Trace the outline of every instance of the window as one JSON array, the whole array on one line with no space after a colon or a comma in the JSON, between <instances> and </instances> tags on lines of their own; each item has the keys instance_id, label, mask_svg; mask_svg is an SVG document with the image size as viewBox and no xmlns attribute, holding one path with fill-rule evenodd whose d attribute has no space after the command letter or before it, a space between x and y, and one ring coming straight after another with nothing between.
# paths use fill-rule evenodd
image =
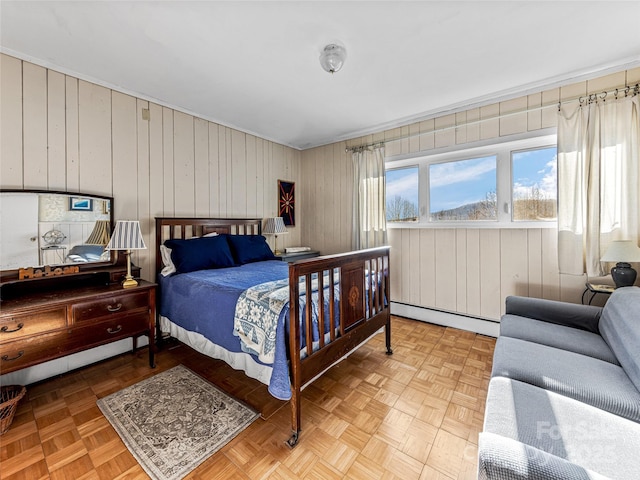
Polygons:
<instances>
[{"instance_id":1,"label":"window","mask_svg":"<svg viewBox=\"0 0 640 480\"><path fill-rule=\"evenodd\" d=\"M516 152L512 152L512 193L513 221L548 221L557 219L557 147L550 147Z\"/></svg>"},{"instance_id":2,"label":"window","mask_svg":"<svg viewBox=\"0 0 640 480\"><path fill-rule=\"evenodd\" d=\"M437 151L430 155L418 157L400 156L386 159L386 216L389 224L445 225L460 226L465 224L502 226L518 222L519 227L526 227L526 223L542 224L556 219L557 204L556 169L556 139L554 134L530 138L503 138L501 143L491 144L481 142L463 150L448 148Z\"/></svg>"},{"instance_id":3,"label":"window","mask_svg":"<svg viewBox=\"0 0 640 480\"><path fill-rule=\"evenodd\" d=\"M430 221L493 220L497 219L496 196L496 156L485 157L432 164L429 167Z\"/></svg>"},{"instance_id":4,"label":"window","mask_svg":"<svg viewBox=\"0 0 640 480\"><path fill-rule=\"evenodd\" d=\"M418 166L395 169L386 171L386 218L388 222L417 222L419 218L418 199Z\"/></svg>"}]
</instances>

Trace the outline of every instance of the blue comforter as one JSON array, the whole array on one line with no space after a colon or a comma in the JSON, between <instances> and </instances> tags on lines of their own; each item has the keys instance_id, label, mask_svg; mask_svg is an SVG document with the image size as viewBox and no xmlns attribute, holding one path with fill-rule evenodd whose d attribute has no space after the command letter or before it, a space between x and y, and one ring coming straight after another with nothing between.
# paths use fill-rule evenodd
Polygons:
<instances>
[{"instance_id":1,"label":"blue comforter","mask_svg":"<svg viewBox=\"0 0 640 480\"><path fill-rule=\"evenodd\" d=\"M238 267L210 270L205 270L165 277L160 276L159 282L161 289L160 314L168 318L174 323L187 330L199 333L212 342L232 352L246 352L238 336L234 335L234 318L237 301L245 290L260 284L288 278L289 264L279 261L265 261L246 264ZM257 357L252 355L256 362L272 366L273 370L268 390L274 397L284 400L290 399L291 393L287 353L287 345L289 306L288 301L279 315L276 330L274 362L270 364L261 362ZM301 316L305 313L301 298ZM312 295L317 302L317 292ZM312 337L317 341L317 331ZM324 327L328 331L328 320ZM328 307L324 316L327 320ZM328 294L324 301L328 302Z\"/></svg>"}]
</instances>

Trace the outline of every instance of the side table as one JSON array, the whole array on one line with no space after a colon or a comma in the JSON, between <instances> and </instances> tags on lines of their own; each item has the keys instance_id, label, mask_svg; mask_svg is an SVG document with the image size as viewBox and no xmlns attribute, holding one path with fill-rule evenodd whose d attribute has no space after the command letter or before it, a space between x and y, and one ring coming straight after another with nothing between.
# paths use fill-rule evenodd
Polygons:
<instances>
[{"instance_id":1,"label":"side table","mask_svg":"<svg viewBox=\"0 0 640 480\"><path fill-rule=\"evenodd\" d=\"M61 245L52 245L48 246L40 247L41 255L40 263L44 265L62 264L66 263L67 246Z\"/></svg>"},{"instance_id":2,"label":"side table","mask_svg":"<svg viewBox=\"0 0 640 480\"><path fill-rule=\"evenodd\" d=\"M275 255L277 259L291 263L292 263L298 260L311 258L319 256L320 252L313 250L308 251L290 253L282 252Z\"/></svg>"},{"instance_id":3,"label":"side table","mask_svg":"<svg viewBox=\"0 0 640 480\"><path fill-rule=\"evenodd\" d=\"M587 304L591 305L592 301L597 294L602 294L609 295L615 290L615 286L610 285L598 284L594 284L587 282L585 285L585 289L582 295L582 304L585 304L585 297L590 291L591 295Z\"/></svg>"}]
</instances>

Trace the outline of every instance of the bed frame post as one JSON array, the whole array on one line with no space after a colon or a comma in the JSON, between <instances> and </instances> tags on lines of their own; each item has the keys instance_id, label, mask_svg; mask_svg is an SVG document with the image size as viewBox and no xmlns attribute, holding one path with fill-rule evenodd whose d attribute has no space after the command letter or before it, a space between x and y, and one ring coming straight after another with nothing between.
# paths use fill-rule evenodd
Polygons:
<instances>
[{"instance_id":1,"label":"bed frame post","mask_svg":"<svg viewBox=\"0 0 640 480\"><path fill-rule=\"evenodd\" d=\"M382 260L382 269L384 273L382 276L383 282L382 290L384 292L382 301L384 305L384 299L387 299L390 305L391 299L390 294L390 286L389 282L390 276L390 263L389 250L387 250L386 255ZM386 352L387 355L392 355L393 351L391 345L391 325L390 306L388 308L388 314L385 328Z\"/></svg>"},{"instance_id":2,"label":"bed frame post","mask_svg":"<svg viewBox=\"0 0 640 480\"><path fill-rule=\"evenodd\" d=\"M292 433L290 438L285 443L290 447L294 447L298 443L300 431L301 423L301 363L300 355L291 353L290 357L291 375L291 388L292 392L291 401L291 417ZM299 293L299 282L297 270L290 265L289 270L290 300L290 315L289 344L290 352L300 352L300 333L301 329L299 320L300 316Z\"/></svg>"},{"instance_id":3,"label":"bed frame post","mask_svg":"<svg viewBox=\"0 0 640 480\"><path fill-rule=\"evenodd\" d=\"M386 350L386 355L392 355L393 351L391 347L391 330L390 319L389 319L385 327Z\"/></svg>"}]
</instances>

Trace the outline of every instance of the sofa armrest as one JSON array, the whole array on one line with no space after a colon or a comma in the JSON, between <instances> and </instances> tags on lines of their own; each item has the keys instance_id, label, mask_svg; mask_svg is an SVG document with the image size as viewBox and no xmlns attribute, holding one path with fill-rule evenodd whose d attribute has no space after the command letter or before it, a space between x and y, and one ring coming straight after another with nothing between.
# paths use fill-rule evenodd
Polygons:
<instances>
[{"instance_id":1,"label":"sofa armrest","mask_svg":"<svg viewBox=\"0 0 640 480\"><path fill-rule=\"evenodd\" d=\"M594 332L599 333L598 326L602 308L594 306L573 304L572 303L518 296L508 296L506 299L506 314L517 315L547 322Z\"/></svg>"}]
</instances>

